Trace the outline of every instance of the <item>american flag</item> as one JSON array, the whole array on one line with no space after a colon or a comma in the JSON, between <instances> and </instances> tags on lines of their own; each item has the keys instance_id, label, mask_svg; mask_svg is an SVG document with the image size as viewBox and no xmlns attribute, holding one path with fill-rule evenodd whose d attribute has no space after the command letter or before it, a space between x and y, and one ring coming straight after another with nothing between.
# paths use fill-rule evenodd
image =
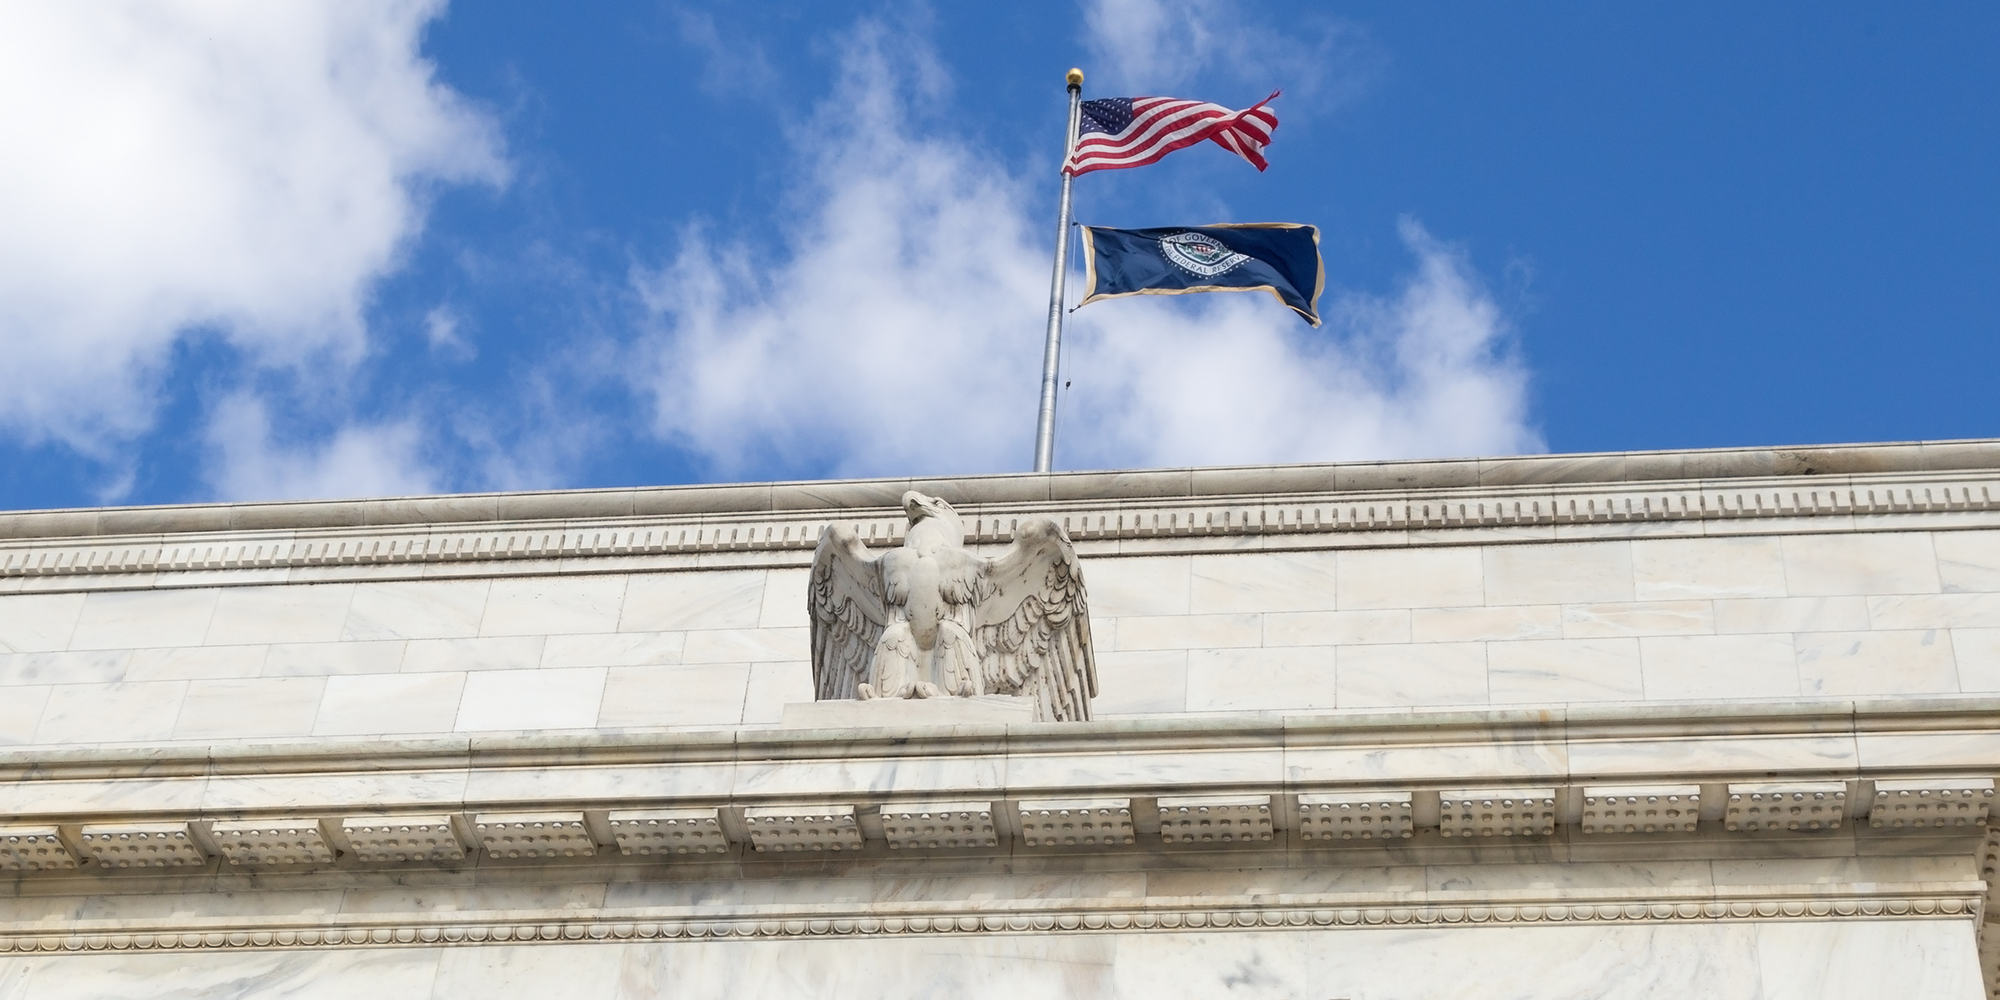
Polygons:
<instances>
[{"instance_id":1,"label":"american flag","mask_svg":"<svg viewBox=\"0 0 2000 1000\"><path fill-rule=\"evenodd\" d=\"M1264 106L1280 94L1276 92L1250 108L1236 112L1212 103L1161 97L1117 98L1082 101L1076 147L1063 169L1072 175L1103 169L1120 169L1152 164L1169 153L1206 140L1214 141L1262 170L1268 165L1262 153L1278 123L1275 113Z\"/></svg>"}]
</instances>

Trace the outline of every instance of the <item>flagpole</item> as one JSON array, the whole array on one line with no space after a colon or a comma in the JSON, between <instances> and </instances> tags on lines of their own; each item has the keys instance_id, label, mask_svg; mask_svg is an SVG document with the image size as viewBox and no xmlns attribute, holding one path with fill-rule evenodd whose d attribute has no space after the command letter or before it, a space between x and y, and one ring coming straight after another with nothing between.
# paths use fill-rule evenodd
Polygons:
<instances>
[{"instance_id":1,"label":"flagpole","mask_svg":"<svg viewBox=\"0 0 2000 1000\"><path fill-rule=\"evenodd\" d=\"M1054 423L1059 373L1060 347L1063 326L1071 209L1071 175L1065 170L1062 175L1059 208L1059 218L1037 425L1034 472L1049 472L1052 468L1054 441ZM1073 150L1080 116L1080 98L1083 72L1073 67L1066 75L1069 103L1068 123L1063 160L1065 166Z\"/></svg>"}]
</instances>

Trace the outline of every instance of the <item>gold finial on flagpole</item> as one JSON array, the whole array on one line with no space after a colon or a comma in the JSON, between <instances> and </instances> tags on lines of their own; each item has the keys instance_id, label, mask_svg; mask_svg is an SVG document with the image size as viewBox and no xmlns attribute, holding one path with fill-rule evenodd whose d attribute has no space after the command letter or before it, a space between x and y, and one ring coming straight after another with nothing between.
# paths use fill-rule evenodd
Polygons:
<instances>
[{"instance_id":1,"label":"gold finial on flagpole","mask_svg":"<svg viewBox=\"0 0 2000 1000\"><path fill-rule=\"evenodd\" d=\"M1067 85L1073 88L1080 87L1084 79L1083 71L1079 68L1071 68L1066 75Z\"/></svg>"}]
</instances>

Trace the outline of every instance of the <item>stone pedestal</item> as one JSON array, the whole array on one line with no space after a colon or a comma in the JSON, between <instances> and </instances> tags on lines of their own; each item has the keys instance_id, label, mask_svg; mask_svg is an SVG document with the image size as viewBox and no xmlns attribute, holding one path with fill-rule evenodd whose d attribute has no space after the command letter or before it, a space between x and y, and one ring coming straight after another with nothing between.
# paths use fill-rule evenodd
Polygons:
<instances>
[{"instance_id":1,"label":"stone pedestal","mask_svg":"<svg viewBox=\"0 0 2000 1000\"><path fill-rule=\"evenodd\" d=\"M836 700L785 704L782 709L781 726L788 729L913 728L1022 723L1035 721L1033 707L1027 697L992 696L909 699Z\"/></svg>"}]
</instances>

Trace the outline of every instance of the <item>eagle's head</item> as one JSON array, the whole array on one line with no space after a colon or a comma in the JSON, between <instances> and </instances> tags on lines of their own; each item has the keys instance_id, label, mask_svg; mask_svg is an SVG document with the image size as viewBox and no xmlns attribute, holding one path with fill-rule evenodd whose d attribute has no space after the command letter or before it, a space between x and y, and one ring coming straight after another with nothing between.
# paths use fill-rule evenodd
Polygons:
<instances>
[{"instance_id":1,"label":"eagle's head","mask_svg":"<svg viewBox=\"0 0 2000 1000\"><path fill-rule=\"evenodd\" d=\"M963 546L964 529L962 520L949 503L913 490L903 494L903 505L910 524L905 544L920 548L934 547L938 545Z\"/></svg>"}]
</instances>

